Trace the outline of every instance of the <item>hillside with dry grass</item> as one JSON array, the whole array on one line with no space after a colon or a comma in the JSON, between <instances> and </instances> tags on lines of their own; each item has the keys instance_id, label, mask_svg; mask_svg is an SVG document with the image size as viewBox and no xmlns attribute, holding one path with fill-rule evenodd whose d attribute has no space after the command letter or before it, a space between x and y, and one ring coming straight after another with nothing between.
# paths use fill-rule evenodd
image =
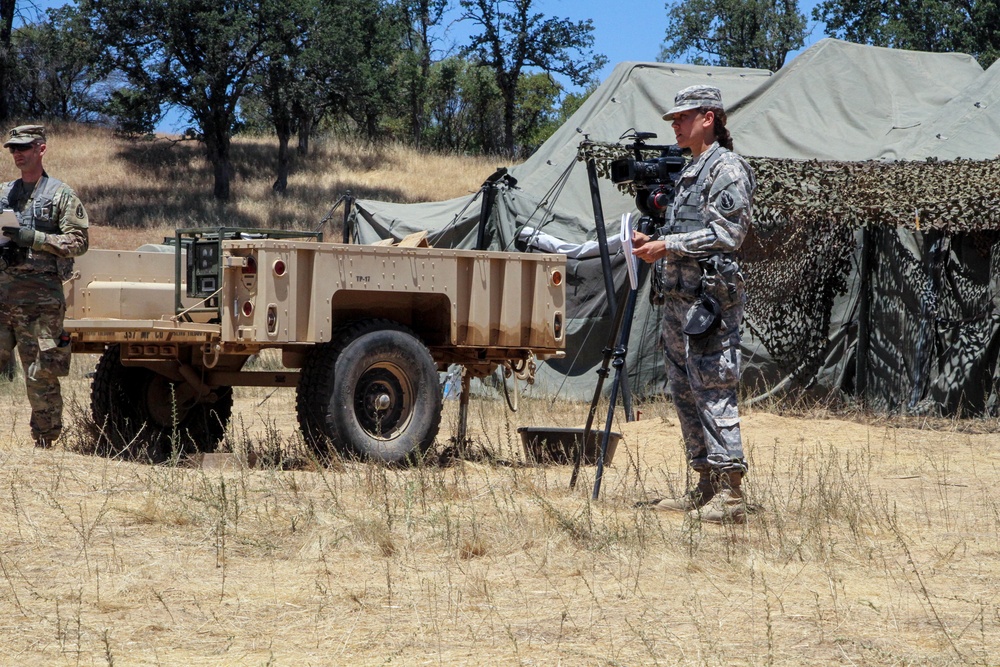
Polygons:
<instances>
[{"instance_id":1,"label":"hillside with dry grass","mask_svg":"<svg viewBox=\"0 0 1000 667\"><path fill-rule=\"evenodd\" d=\"M995 665L1000 644L1000 425L993 419L909 423L872 416L744 405L744 439L752 468L745 484L756 511L744 526L715 526L635 507L635 500L682 491L686 480L679 425L668 402L643 404L641 421L615 423L623 438L605 475L601 500L590 500L595 468L585 468L578 488L569 490L570 467L526 462L518 426L583 426L588 405L524 395L515 414L500 400L473 398L469 418L472 452L462 460L449 455L449 438L457 431L457 401L448 401L434 456L418 467L394 468L349 461L321 464L308 456L295 427L295 395L290 389L237 388L234 414L222 446L231 456L153 466L96 456L86 424L93 357L77 355L65 387L67 431L51 451L32 448L22 379L0 384L0 402L9 418L0 441L0 665ZM208 174L194 143L134 145L90 129L58 128L50 142L49 172L76 186L91 211L96 247L128 248L172 234L173 225L238 219L250 225L314 225L345 188L364 196L411 201L459 196L477 188L494 163L421 155L402 149L320 145L316 160L297 165L285 200L270 195L272 147L269 141L238 141L234 203L222 209L212 202Z\"/></svg>"},{"instance_id":2,"label":"hillside with dry grass","mask_svg":"<svg viewBox=\"0 0 1000 667\"><path fill-rule=\"evenodd\" d=\"M212 197L212 172L199 142L164 138L148 141L134 141L116 137L110 130L79 125L50 125L45 165L48 173L74 186L90 213L92 247L131 250L144 243L161 241L178 227L215 226L315 229L340 196L349 190L358 198L409 203L449 199L474 194L497 166L493 159L447 154L426 154L399 144L372 146L332 140L315 139L306 158L293 153L287 195L278 197L272 190L277 156L277 140L271 137L235 137L232 148L234 171L231 187L232 202L221 204ZM19 175L9 159L2 177L9 180ZM339 214L324 231L331 233L339 230Z\"/></svg>"}]
</instances>

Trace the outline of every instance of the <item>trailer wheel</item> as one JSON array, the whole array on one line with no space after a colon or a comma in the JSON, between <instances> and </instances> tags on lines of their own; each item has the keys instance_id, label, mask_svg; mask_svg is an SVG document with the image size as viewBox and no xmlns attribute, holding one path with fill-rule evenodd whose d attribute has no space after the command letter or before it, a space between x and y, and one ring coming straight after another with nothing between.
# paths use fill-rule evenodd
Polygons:
<instances>
[{"instance_id":1,"label":"trailer wheel","mask_svg":"<svg viewBox=\"0 0 1000 667\"><path fill-rule=\"evenodd\" d=\"M214 391L212 401L198 401L185 383L176 383L146 368L123 366L119 346L113 345L104 352L96 368L91 389L91 414L103 436L102 449L111 455L158 463L169 459L175 449L180 452L214 451L222 437L232 412L233 398L231 387L222 387Z\"/></svg>"},{"instance_id":2,"label":"trailer wheel","mask_svg":"<svg viewBox=\"0 0 1000 667\"><path fill-rule=\"evenodd\" d=\"M303 369L297 396L297 410L301 430L312 448L321 456L326 454L328 444L342 453L354 454L366 459L394 463L411 460L432 446L441 421L442 400L436 366L427 348L409 329L389 320L367 320L349 326L340 332L330 344L318 345L311 352Z\"/></svg>"}]
</instances>

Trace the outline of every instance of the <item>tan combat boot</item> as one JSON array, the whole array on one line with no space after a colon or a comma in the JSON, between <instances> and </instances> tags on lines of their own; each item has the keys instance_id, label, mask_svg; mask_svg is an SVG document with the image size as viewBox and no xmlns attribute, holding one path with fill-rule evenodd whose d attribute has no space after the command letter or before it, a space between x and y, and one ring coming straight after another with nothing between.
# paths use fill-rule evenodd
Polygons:
<instances>
[{"instance_id":1,"label":"tan combat boot","mask_svg":"<svg viewBox=\"0 0 1000 667\"><path fill-rule=\"evenodd\" d=\"M724 473L716 473L716 492L709 503L688 513L689 518L711 523L728 524L726 523L739 524L746 523L747 508L741 487L743 472L726 472Z\"/></svg>"},{"instance_id":2,"label":"tan combat boot","mask_svg":"<svg viewBox=\"0 0 1000 667\"><path fill-rule=\"evenodd\" d=\"M683 495L677 498L667 498L648 501L639 504L656 510L684 512L688 512L702 507L711 500L716 493L716 487L713 483L709 471L700 471L698 484Z\"/></svg>"}]
</instances>

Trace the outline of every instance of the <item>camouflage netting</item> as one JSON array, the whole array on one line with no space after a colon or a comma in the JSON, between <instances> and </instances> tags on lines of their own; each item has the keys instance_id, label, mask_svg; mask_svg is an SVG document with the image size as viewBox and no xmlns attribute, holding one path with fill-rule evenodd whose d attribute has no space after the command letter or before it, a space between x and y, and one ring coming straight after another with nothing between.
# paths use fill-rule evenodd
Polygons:
<instances>
[{"instance_id":1,"label":"camouflage netting","mask_svg":"<svg viewBox=\"0 0 1000 667\"><path fill-rule=\"evenodd\" d=\"M862 321L860 377L847 377L845 389L864 395L872 405L891 410L930 411L935 404L950 414L963 404L977 412L985 410L992 394L995 408L996 387L980 386L987 393L983 401L973 398L967 384L981 384L979 377L993 378L992 368L973 369L968 363L931 369L932 361L946 362L949 346L967 357L987 358L998 319L996 283L1000 247L1000 161L824 162L749 158L758 178L754 228L744 247L748 291L753 297L747 313L768 350L806 387L824 361L836 300L848 292L848 278L858 277L858 316L846 319L849 326Z\"/></svg>"},{"instance_id":2,"label":"camouflage netting","mask_svg":"<svg viewBox=\"0 0 1000 667\"><path fill-rule=\"evenodd\" d=\"M968 160L912 162L828 162L748 158L758 177L756 221L763 225L780 218L811 220L826 219L855 229L867 225L878 225L915 230L934 228L948 234L1000 230L1000 160L972 161Z\"/></svg>"},{"instance_id":3,"label":"camouflage netting","mask_svg":"<svg viewBox=\"0 0 1000 667\"><path fill-rule=\"evenodd\" d=\"M748 158L758 178L754 225L742 249L748 292L747 325L798 389L809 389L830 357L833 338L850 339L851 350L841 349L838 353L853 356L835 382L838 388L860 396L874 407L891 410L1000 413L1000 380L996 369L1000 317L1000 161L832 162ZM594 155L600 175L607 175L609 160L629 154L619 144L592 144L581 148L581 159ZM631 195L630 186L618 186Z\"/></svg>"}]
</instances>

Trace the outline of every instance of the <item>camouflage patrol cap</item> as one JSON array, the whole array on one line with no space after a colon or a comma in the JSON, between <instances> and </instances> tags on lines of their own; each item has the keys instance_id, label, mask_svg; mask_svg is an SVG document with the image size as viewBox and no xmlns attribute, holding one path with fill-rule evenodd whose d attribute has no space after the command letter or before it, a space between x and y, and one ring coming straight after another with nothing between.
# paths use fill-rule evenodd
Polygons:
<instances>
[{"instance_id":1,"label":"camouflage patrol cap","mask_svg":"<svg viewBox=\"0 0 1000 667\"><path fill-rule=\"evenodd\" d=\"M683 89L676 94L674 101L674 107L662 116L663 120L671 121L675 115L684 111L703 108L724 110L720 88L704 85L694 85Z\"/></svg>"},{"instance_id":2,"label":"camouflage patrol cap","mask_svg":"<svg viewBox=\"0 0 1000 667\"><path fill-rule=\"evenodd\" d=\"M44 143L46 140L45 127L40 125L24 125L13 128L9 131L7 140L3 143L3 147L7 147L11 145L28 145L36 142L40 142Z\"/></svg>"}]
</instances>

